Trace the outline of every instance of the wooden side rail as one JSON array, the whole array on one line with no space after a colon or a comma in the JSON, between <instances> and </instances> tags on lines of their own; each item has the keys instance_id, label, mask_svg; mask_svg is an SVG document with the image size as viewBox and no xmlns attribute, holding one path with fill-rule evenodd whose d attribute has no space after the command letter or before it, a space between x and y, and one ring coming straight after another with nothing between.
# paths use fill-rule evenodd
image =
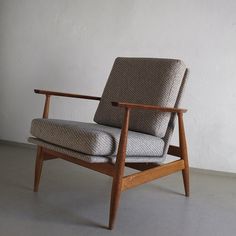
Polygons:
<instances>
[{"instance_id":1,"label":"wooden side rail","mask_svg":"<svg viewBox=\"0 0 236 236\"><path fill-rule=\"evenodd\" d=\"M113 164L107 163L89 163L81 160L77 158L66 155L65 154L54 151L44 148L42 150L43 159L46 160L53 159L53 155L56 158L58 158L66 160L75 164L77 164L86 168L99 172L109 176L113 177L115 168Z\"/></svg>"},{"instance_id":2,"label":"wooden side rail","mask_svg":"<svg viewBox=\"0 0 236 236\"><path fill-rule=\"evenodd\" d=\"M154 180L168 175L184 169L185 167L184 160L180 160L172 162L148 169L141 172L129 175L122 178L122 191L124 191L126 190L137 186Z\"/></svg>"},{"instance_id":3,"label":"wooden side rail","mask_svg":"<svg viewBox=\"0 0 236 236\"><path fill-rule=\"evenodd\" d=\"M137 163L133 162L135 163L125 163L125 165L126 167L141 171L147 170L153 168L157 167L158 166L160 165L156 163Z\"/></svg>"},{"instance_id":4,"label":"wooden side rail","mask_svg":"<svg viewBox=\"0 0 236 236\"><path fill-rule=\"evenodd\" d=\"M171 145L170 144L167 154L174 156L181 157L181 151L180 147L175 146Z\"/></svg>"}]
</instances>

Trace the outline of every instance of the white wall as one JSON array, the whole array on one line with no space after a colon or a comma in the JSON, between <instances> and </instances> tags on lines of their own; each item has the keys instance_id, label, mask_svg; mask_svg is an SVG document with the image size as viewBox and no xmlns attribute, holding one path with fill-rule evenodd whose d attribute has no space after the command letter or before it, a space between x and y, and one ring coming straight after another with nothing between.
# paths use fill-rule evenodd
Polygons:
<instances>
[{"instance_id":1,"label":"white wall","mask_svg":"<svg viewBox=\"0 0 236 236\"><path fill-rule=\"evenodd\" d=\"M235 140L236 124L235 120L236 114L236 0L125 0L76 0L0 0L0 139L25 142L29 134L30 121L34 117L39 117L42 111L43 97L33 94L33 88L41 88L61 91L78 92L84 94L101 95L104 86L114 60L116 56L170 57L183 59L191 70L191 74L183 106L190 110L186 115L186 126L189 143L190 162L191 166L209 169L236 172L236 145ZM97 103L95 102L74 100L57 98L53 100L51 116L91 122Z\"/></svg>"}]
</instances>

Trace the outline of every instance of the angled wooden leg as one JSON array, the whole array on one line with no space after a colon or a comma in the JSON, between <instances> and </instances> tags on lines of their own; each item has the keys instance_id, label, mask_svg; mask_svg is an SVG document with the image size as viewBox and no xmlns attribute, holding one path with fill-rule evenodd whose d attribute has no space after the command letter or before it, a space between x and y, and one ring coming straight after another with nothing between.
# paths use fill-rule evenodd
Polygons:
<instances>
[{"instance_id":1,"label":"angled wooden leg","mask_svg":"<svg viewBox=\"0 0 236 236\"><path fill-rule=\"evenodd\" d=\"M183 115L182 113L178 113L179 129L179 138L181 153L181 157L184 161L185 168L182 170L183 182L184 182L185 194L188 197L190 195L190 191L189 176L189 170L188 157L187 144L185 134L183 119Z\"/></svg>"},{"instance_id":2,"label":"angled wooden leg","mask_svg":"<svg viewBox=\"0 0 236 236\"><path fill-rule=\"evenodd\" d=\"M121 186L122 178L119 179L115 178L113 180L111 196L110 205L110 209L109 224L109 228L110 230L113 229L116 215L118 209L121 193Z\"/></svg>"},{"instance_id":3,"label":"angled wooden leg","mask_svg":"<svg viewBox=\"0 0 236 236\"><path fill-rule=\"evenodd\" d=\"M110 206L109 227L110 230L113 229L116 215L119 204L121 192L122 182L124 172L126 153L127 139L129 122L130 110L126 108L125 112L123 125L122 127L118 150L115 167L115 172L113 178L112 190L111 195Z\"/></svg>"},{"instance_id":4,"label":"angled wooden leg","mask_svg":"<svg viewBox=\"0 0 236 236\"><path fill-rule=\"evenodd\" d=\"M39 147L38 145L37 152L35 167L35 172L34 187L34 192L38 192L39 184L42 170L43 162L43 158L42 147Z\"/></svg>"},{"instance_id":5,"label":"angled wooden leg","mask_svg":"<svg viewBox=\"0 0 236 236\"><path fill-rule=\"evenodd\" d=\"M183 179L185 191L185 196L189 197L190 193L190 189L189 178L189 167L185 167L184 171L183 169L182 172Z\"/></svg>"},{"instance_id":6,"label":"angled wooden leg","mask_svg":"<svg viewBox=\"0 0 236 236\"><path fill-rule=\"evenodd\" d=\"M39 146L37 148L37 153L35 166L35 170L34 187L34 192L38 192L39 185L42 169L44 159L43 152L43 148ZM48 118L50 102L50 96L49 94L45 94L46 97L45 101L43 114L43 118Z\"/></svg>"}]
</instances>

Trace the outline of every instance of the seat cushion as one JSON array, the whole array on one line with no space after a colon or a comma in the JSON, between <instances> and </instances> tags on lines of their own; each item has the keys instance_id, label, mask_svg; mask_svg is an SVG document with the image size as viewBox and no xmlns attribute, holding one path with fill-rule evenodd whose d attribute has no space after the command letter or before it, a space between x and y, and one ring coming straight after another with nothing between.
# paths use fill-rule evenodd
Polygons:
<instances>
[{"instance_id":1,"label":"seat cushion","mask_svg":"<svg viewBox=\"0 0 236 236\"><path fill-rule=\"evenodd\" d=\"M113 67L106 85L100 102L93 121L103 125L108 125L121 128L124 112L124 108L112 107L111 102L115 101L146 104L151 105L155 105L167 107L174 107L184 75L186 67L181 60L173 59L141 58L117 58L114 63ZM156 111L144 110L132 110L130 120L130 130L149 134L157 136L161 138L165 135L170 117L170 113L164 113Z\"/></svg>"},{"instance_id":2,"label":"seat cushion","mask_svg":"<svg viewBox=\"0 0 236 236\"><path fill-rule=\"evenodd\" d=\"M70 149L82 153L89 155L104 156L108 156L116 155L118 147L121 129L107 126L105 126L93 123L86 123L74 121L70 121L53 119L33 119L31 127L31 134L37 138L46 142ZM140 133L132 131L129 131L128 136L127 155L132 156L162 156L164 147L164 141L160 138L150 135Z\"/></svg>"},{"instance_id":3,"label":"seat cushion","mask_svg":"<svg viewBox=\"0 0 236 236\"><path fill-rule=\"evenodd\" d=\"M28 140L29 142L40 146L48 149L54 151L79 159L86 162L93 163L115 163L116 161L116 156L112 155L113 156L99 156L89 155L69 149L53 144L47 142L37 138L31 137L29 137ZM164 162L166 158L164 157L166 156L157 157L159 156L126 156L125 162L128 163L156 163L160 164Z\"/></svg>"}]
</instances>

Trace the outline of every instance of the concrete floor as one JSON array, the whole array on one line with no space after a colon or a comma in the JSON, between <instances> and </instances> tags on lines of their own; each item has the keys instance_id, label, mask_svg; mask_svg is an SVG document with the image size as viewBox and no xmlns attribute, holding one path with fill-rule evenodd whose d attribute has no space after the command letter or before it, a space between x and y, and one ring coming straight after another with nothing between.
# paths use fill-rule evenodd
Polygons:
<instances>
[{"instance_id":1,"label":"concrete floor","mask_svg":"<svg viewBox=\"0 0 236 236\"><path fill-rule=\"evenodd\" d=\"M236 178L223 176L212 175L191 171L191 198L186 198L183 193L181 174L175 174L128 191L123 193L114 231L107 230L110 192L111 182L110 178L100 174L61 160L52 160L45 163L39 193L32 193L35 150L3 144L0 144L0 236L38 236L56 235L61 236L107 235L164 236L232 236L236 235Z\"/></svg>"}]
</instances>

